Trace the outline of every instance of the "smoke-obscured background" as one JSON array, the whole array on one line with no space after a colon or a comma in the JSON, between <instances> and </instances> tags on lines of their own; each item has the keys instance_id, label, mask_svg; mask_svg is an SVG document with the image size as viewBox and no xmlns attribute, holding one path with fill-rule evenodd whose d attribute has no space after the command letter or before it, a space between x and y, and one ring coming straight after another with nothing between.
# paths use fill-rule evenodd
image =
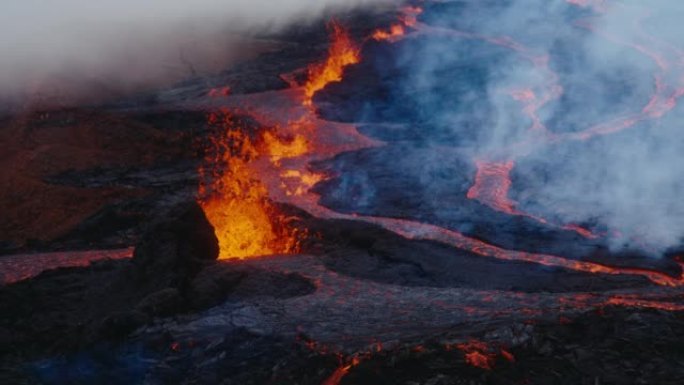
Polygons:
<instances>
[{"instance_id":1,"label":"smoke-obscured background","mask_svg":"<svg viewBox=\"0 0 684 385\"><path fill-rule=\"evenodd\" d=\"M236 60L243 59L269 48L269 42L249 37L274 31L294 23L308 23L326 14L364 6L392 3L392 0L257 0L251 1L229 0L105 0L101 1L73 0L48 1L40 0L5 0L0 5L0 101L6 104L28 95L43 94L53 98L91 100L169 83L197 72L201 74L219 71Z\"/></svg>"},{"instance_id":2,"label":"smoke-obscured background","mask_svg":"<svg viewBox=\"0 0 684 385\"><path fill-rule=\"evenodd\" d=\"M673 0L641 2L606 2L593 10L564 0L456 1L447 14L434 13L427 16L429 24L447 26L484 36L496 37L509 36L526 47L520 49L538 57L549 54L549 67L557 76L510 50L493 65L489 65L483 77L486 84L477 97L467 99L463 106L466 114L454 114L451 108L433 111L439 122L461 132L467 115L467 130L476 130L474 141L467 145L468 153L478 160L515 160L513 196L520 209L563 223L582 223L611 232L611 246L661 250L680 244L684 232L684 130L684 110L678 105L660 118L641 113L656 92L656 75L664 88L657 102L663 105L684 86L683 30L680 21L684 15L684 3ZM621 120L634 115L639 120L635 125L615 134L549 144L538 139L541 134L530 129L532 122L522 110L523 104L511 96L511 90L531 89L538 100L557 84L564 92L538 110L537 114L552 134L579 132L604 124L619 126ZM464 38L441 41L416 58L414 81L410 86L449 82L433 70L449 62L462 62ZM420 106L427 109L434 104L428 91ZM472 119L480 119L479 127L473 127ZM454 98L462 98L469 93L461 93ZM525 141L525 146L512 146Z\"/></svg>"}]
</instances>

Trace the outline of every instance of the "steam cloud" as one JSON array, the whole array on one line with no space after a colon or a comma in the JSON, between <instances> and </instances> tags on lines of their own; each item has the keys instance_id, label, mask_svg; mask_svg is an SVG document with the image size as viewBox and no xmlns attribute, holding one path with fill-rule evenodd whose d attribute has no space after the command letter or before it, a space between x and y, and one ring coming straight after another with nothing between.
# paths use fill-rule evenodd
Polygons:
<instances>
[{"instance_id":1,"label":"steam cloud","mask_svg":"<svg viewBox=\"0 0 684 385\"><path fill-rule=\"evenodd\" d=\"M511 198L517 200L519 209L562 223L582 223L611 234L613 249L636 248L656 253L681 245L684 229L684 110L681 104L672 107L669 99L684 89L684 30L680 21L684 19L684 3L678 0L634 1L515 0L511 1L451 1L450 12L434 12L426 16L427 23L491 37L509 36L527 47L532 56L550 55L548 67L557 77L508 48L502 46L483 76L483 90L470 92L454 91L440 96L457 100L452 108L435 108L434 88L444 86L444 62L462 62L467 55L479 55L463 49L465 45L480 47L492 44L468 38L445 38L422 49L415 66L415 73L406 85L427 96L417 99L423 109L434 112L434 121L453 130L462 138L473 137L465 146L469 158L497 161L515 160ZM555 84L562 86L562 94L542 106L536 113L552 134L578 133L593 127L617 126L633 117L635 124L611 135L596 135L586 139L560 140L551 144L529 129L533 121L522 111L523 103L511 96L511 90L530 89L539 99ZM650 101L659 106L646 110ZM591 10L590 3L600 6L597 10Z\"/></svg>"},{"instance_id":2,"label":"steam cloud","mask_svg":"<svg viewBox=\"0 0 684 385\"><path fill-rule=\"evenodd\" d=\"M78 0L45 1L41 0L4 0L0 6L0 102L5 102L22 94L31 93L33 87L45 88L47 83L65 89L74 89L74 84L88 80L104 83L107 87L121 89L141 83L167 80L170 75L188 76L188 61L199 67L220 67L237 55L244 55L244 47L237 47L235 35L275 30L294 22L306 22L330 12L391 2L392 0L177 0L104 0L100 1Z\"/></svg>"}]
</instances>

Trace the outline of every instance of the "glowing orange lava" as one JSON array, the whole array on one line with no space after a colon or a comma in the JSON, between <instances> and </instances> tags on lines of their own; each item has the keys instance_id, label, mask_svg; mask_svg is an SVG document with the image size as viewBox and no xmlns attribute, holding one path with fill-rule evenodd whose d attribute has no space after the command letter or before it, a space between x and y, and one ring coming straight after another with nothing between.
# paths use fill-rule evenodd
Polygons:
<instances>
[{"instance_id":1,"label":"glowing orange lava","mask_svg":"<svg viewBox=\"0 0 684 385\"><path fill-rule=\"evenodd\" d=\"M328 57L324 62L311 65L308 69L308 79L304 87L304 99L303 104L308 106L312 104L312 99L315 93L321 90L330 83L342 81L344 67L360 62L360 53L358 47L354 44L345 28L335 22L328 24L331 31L331 44L328 50Z\"/></svg>"},{"instance_id":2,"label":"glowing orange lava","mask_svg":"<svg viewBox=\"0 0 684 385\"><path fill-rule=\"evenodd\" d=\"M208 122L219 130L212 139L212 145L204 166L200 170L201 180L199 201L210 223L214 226L220 249L219 259L239 258L280 253L287 253L295 251L298 245L298 230L290 228L285 217L274 206L268 198L268 191L260 179L261 170L256 167L255 162L260 156L281 157L299 153L302 140L282 141L270 132L263 132L260 143L257 136L253 137L249 135L250 129L227 111L220 111L209 115Z\"/></svg>"},{"instance_id":3,"label":"glowing orange lava","mask_svg":"<svg viewBox=\"0 0 684 385\"><path fill-rule=\"evenodd\" d=\"M287 169L280 174L282 181L281 187L283 188L287 196L302 196L312 187L319 182L325 179L325 176L321 174L308 171L304 171Z\"/></svg>"},{"instance_id":4,"label":"glowing orange lava","mask_svg":"<svg viewBox=\"0 0 684 385\"><path fill-rule=\"evenodd\" d=\"M415 26L417 22L417 17L423 10L419 7L408 6L403 8L400 17L400 23L393 24L387 29L376 29L371 36L371 38L377 41L392 41L406 34L406 29Z\"/></svg>"},{"instance_id":5,"label":"glowing orange lava","mask_svg":"<svg viewBox=\"0 0 684 385\"><path fill-rule=\"evenodd\" d=\"M474 183L467 193L467 198L479 201L495 210L511 215L523 216L531 219L546 225L559 227L564 230L575 232L584 237L592 239L599 237L589 230L574 224L560 225L556 225L539 216L532 215L516 209L516 203L508 197L509 191L512 185L510 174L515 164L513 161L497 162L475 161L477 169Z\"/></svg>"},{"instance_id":6,"label":"glowing orange lava","mask_svg":"<svg viewBox=\"0 0 684 385\"><path fill-rule=\"evenodd\" d=\"M200 202L219 239L220 258L243 258L254 256L296 252L303 233L289 225L289 219L278 210L270 199L270 193L274 192L272 181L280 179L278 186L286 196L300 196L324 177L307 170L295 170L284 168L281 161L304 156L309 152L311 144L307 138L311 135L315 116L310 114L284 123L286 127L281 127L255 132L255 128L242 124L228 109L209 115L209 125L219 126L219 134L212 139L212 148L200 173L202 180L199 192ZM313 95L330 83L340 81L345 67L359 62L359 51L344 28L332 21L329 25L331 33L331 43L326 61L308 67L308 80L304 86L304 105L311 105ZM210 91L209 97L230 96L230 87ZM259 120L255 113L247 113L252 117Z\"/></svg>"},{"instance_id":7,"label":"glowing orange lava","mask_svg":"<svg viewBox=\"0 0 684 385\"><path fill-rule=\"evenodd\" d=\"M270 132L266 132L263 136L263 139L266 150L272 161L277 164L284 158L290 158L305 155L308 151L308 140L302 135L296 135L291 138L281 138Z\"/></svg>"},{"instance_id":8,"label":"glowing orange lava","mask_svg":"<svg viewBox=\"0 0 684 385\"><path fill-rule=\"evenodd\" d=\"M491 370L493 365L493 359L489 356L485 354L478 351L471 352L465 353L465 359L468 364L472 366L487 370Z\"/></svg>"},{"instance_id":9,"label":"glowing orange lava","mask_svg":"<svg viewBox=\"0 0 684 385\"><path fill-rule=\"evenodd\" d=\"M492 370L496 358L496 354L491 352L492 347L481 341L475 340L470 340L456 345L456 348L462 351L464 355L465 362L469 365L487 370ZM446 346L447 350L451 348L451 346Z\"/></svg>"},{"instance_id":10,"label":"glowing orange lava","mask_svg":"<svg viewBox=\"0 0 684 385\"><path fill-rule=\"evenodd\" d=\"M510 173L514 166L514 161L498 162L492 162L476 161L477 171L474 185L467 191L467 198L477 200L499 211L513 215L517 213L515 209L515 202L511 201L508 197L509 190L512 184L510 178Z\"/></svg>"},{"instance_id":11,"label":"glowing orange lava","mask_svg":"<svg viewBox=\"0 0 684 385\"><path fill-rule=\"evenodd\" d=\"M342 378L346 376L352 367L351 363L350 365L346 365L338 367L321 385L337 385L341 383Z\"/></svg>"},{"instance_id":12,"label":"glowing orange lava","mask_svg":"<svg viewBox=\"0 0 684 385\"><path fill-rule=\"evenodd\" d=\"M614 297L607 300L606 304L611 305L631 307L646 308L662 310L667 311L684 311L684 305L675 303L654 301L636 298Z\"/></svg>"},{"instance_id":13,"label":"glowing orange lava","mask_svg":"<svg viewBox=\"0 0 684 385\"><path fill-rule=\"evenodd\" d=\"M401 36L405 35L405 30L403 25L398 24L394 24L388 30L378 29L372 34L372 38L377 41L388 40Z\"/></svg>"}]
</instances>

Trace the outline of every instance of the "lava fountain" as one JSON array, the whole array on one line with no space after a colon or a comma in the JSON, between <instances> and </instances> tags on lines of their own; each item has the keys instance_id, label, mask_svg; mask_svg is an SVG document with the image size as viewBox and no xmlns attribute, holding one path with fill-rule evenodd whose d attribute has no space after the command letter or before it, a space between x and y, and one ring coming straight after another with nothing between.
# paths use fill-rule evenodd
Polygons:
<instances>
[{"instance_id":1,"label":"lava fountain","mask_svg":"<svg viewBox=\"0 0 684 385\"><path fill-rule=\"evenodd\" d=\"M208 124L215 132L211 138L205 161L199 172L201 179L198 199L215 230L220 246L220 259L241 258L273 254L286 254L298 252L300 242L307 233L292 224L293 218L283 213L272 201L272 181L281 188L290 186L287 195L301 195L323 177L304 171L284 168L283 160L302 157L310 152L310 136L315 117L308 107L301 118L289 120L271 127L264 123L268 118L261 119L255 111L240 112L239 108L232 109L222 108L208 115ZM302 106L311 106L313 95L331 82L341 81L344 68L360 61L359 51L343 26L333 21L329 25L331 41L326 59L308 66L308 79L303 87ZM226 88L210 91L209 97L229 96Z\"/></svg>"},{"instance_id":2,"label":"lava fountain","mask_svg":"<svg viewBox=\"0 0 684 385\"><path fill-rule=\"evenodd\" d=\"M214 227L220 248L219 258L223 259L236 257L240 258L279 253L289 253L298 250L299 230L288 225L288 219L268 200L268 190L259 179L259 171L255 165L255 160L266 155L272 155L277 158L291 154L298 154L304 144L298 137L288 142L267 131L250 133L250 128L246 122L226 109L208 114L208 123L217 133L212 137L205 163L200 169L201 181L199 195L199 200L208 219Z\"/></svg>"}]
</instances>

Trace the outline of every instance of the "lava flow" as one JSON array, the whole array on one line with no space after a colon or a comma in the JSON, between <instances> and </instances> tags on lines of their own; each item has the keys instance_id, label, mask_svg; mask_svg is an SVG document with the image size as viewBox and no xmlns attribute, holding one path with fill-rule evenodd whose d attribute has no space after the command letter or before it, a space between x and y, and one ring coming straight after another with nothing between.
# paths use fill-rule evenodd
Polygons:
<instances>
[{"instance_id":1,"label":"lava flow","mask_svg":"<svg viewBox=\"0 0 684 385\"><path fill-rule=\"evenodd\" d=\"M492 370L498 355L510 362L515 362L515 356L502 347L498 347L498 348L478 340L471 339L471 340L461 343L455 344L454 346L450 345L445 346L447 350L451 350L454 347L463 352L465 361L469 365L482 369L488 370Z\"/></svg>"},{"instance_id":2,"label":"lava flow","mask_svg":"<svg viewBox=\"0 0 684 385\"><path fill-rule=\"evenodd\" d=\"M508 194L512 183L510 179L510 173L514 166L514 161L498 162L488 162L476 161L477 171L474 185L467 191L467 198L477 200L488 205L494 209L509 214L514 215L519 213L515 209L515 203L508 198Z\"/></svg>"},{"instance_id":3,"label":"lava flow","mask_svg":"<svg viewBox=\"0 0 684 385\"><path fill-rule=\"evenodd\" d=\"M321 90L328 84L332 82L338 82L342 80L343 71L345 67L360 62L360 56L359 50L352 41L344 27L334 21L329 24L329 29L331 30L332 38L328 53L327 61L313 65L308 68L308 80L304 86L304 91L305 97L303 103L309 107L312 103L312 99L315 93Z\"/></svg>"},{"instance_id":4,"label":"lava flow","mask_svg":"<svg viewBox=\"0 0 684 385\"><path fill-rule=\"evenodd\" d=\"M215 228L219 242L221 259L292 253L297 251L304 232L291 225L291 220L272 203L271 196L274 190L284 191L286 195L302 195L317 182L321 180L322 176L303 170L290 169L283 166L283 160L305 156L308 152L315 118L310 111L306 111L298 118L278 123L270 129L258 129L249 126L247 116L263 125L268 118L253 111L245 112L223 108L209 114L208 123L216 130L204 165L200 168L201 183L199 191L199 200L209 220ZM345 67L359 61L359 52L345 29L336 22L330 22L331 44L325 61L311 65L308 69L309 78L304 86L303 105L311 105L313 95L330 83L340 81ZM231 88L225 87L219 90L210 90L209 97L228 96ZM270 188L267 182L276 180L277 189Z\"/></svg>"},{"instance_id":5,"label":"lava flow","mask_svg":"<svg viewBox=\"0 0 684 385\"><path fill-rule=\"evenodd\" d=\"M546 225L557 227L564 230L575 232L586 238L593 239L599 237L589 230L575 224L555 225L544 218L521 211L516 208L517 203L509 198L509 192L512 185L510 174L516 164L511 160L504 162L493 162L477 161L475 162L477 169L474 183L467 192L467 198L475 200L505 214L525 217Z\"/></svg>"},{"instance_id":6,"label":"lava flow","mask_svg":"<svg viewBox=\"0 0 684 385\"><path fill-rule=\"evenodd\" d=\"M415 26L417 22L417 18L423 11L421 7L407 6L402 8L399 22L391 25L388 29L376 29L371 36L371 38L377 41L381 41L385 40L392 41L406 34L408 28Z\"/></svg>"}]
</instances>

